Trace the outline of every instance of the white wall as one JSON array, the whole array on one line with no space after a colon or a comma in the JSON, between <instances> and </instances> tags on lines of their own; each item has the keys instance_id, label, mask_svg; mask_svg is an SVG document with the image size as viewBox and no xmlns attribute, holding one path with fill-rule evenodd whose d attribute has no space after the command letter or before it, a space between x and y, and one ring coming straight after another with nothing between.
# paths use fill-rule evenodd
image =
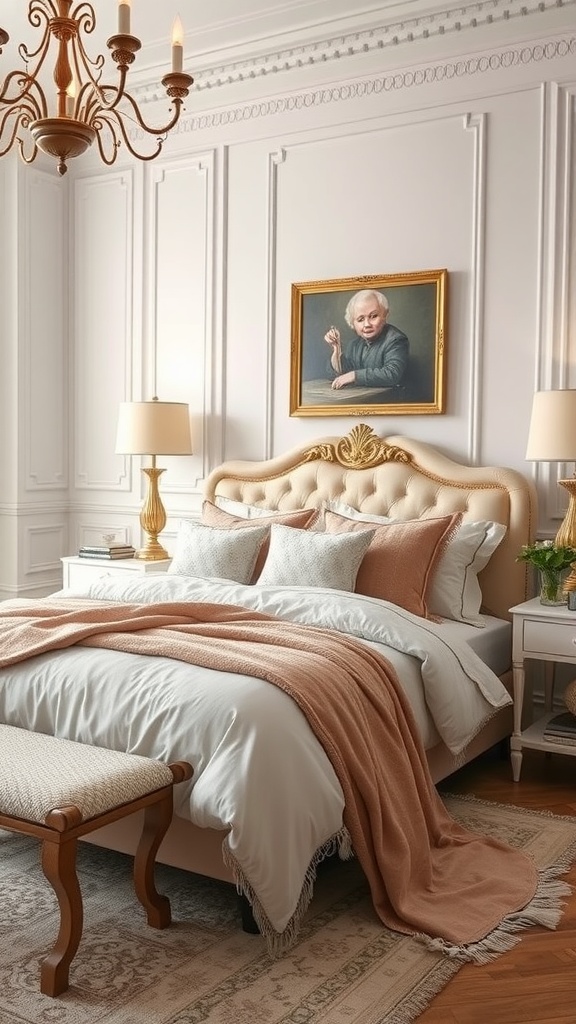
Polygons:
<instances>
[{"instance_id":1,"label":"white wall","mask_svg":"<svg viewBox=\"0 0 576 1024\"><path fill-rule=\"evenodd\" d=\"M100 164L93 153L74 162L63 184L47 170L19 169L18 205L33 234L24 240L30 314L20 305L9 348L29 345L23 372L26 383L17 411L20 434L33 436L30 458L17 458L18 493L0 504L3 521L21 520L25 533L34 527L39 494L51 562L111 528L137 544L142 482L137 461L114 455L115 420L119 401L153 397L191 403L194 457L167 460L161 490L170 517L164 540L170 548L180 515L199 511L204 477L221 458L262 458L319 435L346 433L355 422L349 417L289 417L290 285L301 282L442 268L448 269L447 398L444 415L375 416L370 422L381 435L403 433L427 440L462 461L504 464L532 473L523 458L532 396L536 387L576 386L572 365L576 346L575 179L576 4L465 3L441 15L440 3L337 4L338 22L329 21L330 4L319 1L295 5L300 19L289 34L285 6L235 24L242 42L211 52L209 26L200 34L207 50L194 56L193 32L186 44L186 68L197 74L185 115L157 161L142 164L123 152L112 169ZM539 476L542 531L553 532L563 509L555 472ZM167 107L142 74L137 93L147 120L162 121ZM34 589L29 565L21 564L6 577L4 591ZM64 367L61 299L69 292L69 365ZM70 221L68 274L59 280L66 243L59 236L68 211ZM68 486L64 536L52 532L62 519L62 487ZM21 246L14 238L0 243L5 259ZM235 22L231 11L220 36L231 39ZM57 239L49 252L38 247L38 238ZM6 188L12 188L5 159L0 165ZM13 440L2 457L10 464L15 457ZM69 452L70 478L62 459L63 447Z\"/></svg>"}]
</instances>

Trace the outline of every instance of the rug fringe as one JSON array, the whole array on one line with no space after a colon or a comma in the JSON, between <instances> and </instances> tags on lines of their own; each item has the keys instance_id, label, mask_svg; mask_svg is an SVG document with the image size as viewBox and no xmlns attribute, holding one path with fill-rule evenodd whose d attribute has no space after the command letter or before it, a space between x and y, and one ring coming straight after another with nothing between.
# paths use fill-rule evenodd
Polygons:
<instances>
[{"instance_id":1,"label":"rug fringe","mask_svg":"<svg viewBox=\"0 0 576 1024\"><path fill-rule=\"evenodd\" d=\"M531 901L523 908L506 916L497 927L480 941L464 945L452 944L441 938L434 938L420 933L417 937L430 949L440 952L453 959L480 964L487 964L510 949L520 941L519 932L534 926L543 926L550 930L556 929L563 914L566 899L570 897L573 890L568 883L557 880L558 873L557 865L540 873L536 891Z\"/></svg>"},{"instance_id":2,"label":"rug fringe","mask_svg":"<svg viewBox=\"0 0 576 1024\"><path fill-rule=\"evenodd\" d=\"M281 932L276 931L269 920L257 895L229 847L227 839L223 843L223 861L231 870L238 892L246 897L250 903L253 915L261 934L266 942L268 952L272 958L278 958L296 944L299 935L302 919L312 899L318 865L325 859L336 854L343 860L348 860L354 856L351 837L346 827L342 826L340 830L331 837L317 850L308 867L296 908L285 929Z\"/></svg>"}]
</instances>

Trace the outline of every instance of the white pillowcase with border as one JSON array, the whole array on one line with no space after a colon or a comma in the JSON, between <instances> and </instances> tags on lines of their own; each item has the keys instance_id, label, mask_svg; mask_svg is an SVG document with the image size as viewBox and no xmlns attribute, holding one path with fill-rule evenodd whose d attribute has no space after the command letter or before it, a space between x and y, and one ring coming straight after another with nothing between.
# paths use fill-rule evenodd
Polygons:
<instances>
[{"instance_id":1,"label":"white pillowcase with border","mask_svg":"<svg viewBox=\"0 0 576 1024\"><path fill-rule=\"evenodd\" d=\"M176 541L175 552L168 570L172 574L224 579L245 584L250 584L260 548L270 531L270 526L242 527L228 530L209 526L192 520L181 520Z\"/></svg>"},{"instance_id":2,"label":"white pillowcase with border","mask_svg":"<svg viewBox=\"0 0 576 1024\"><path fill-rule=\"evenodd\" d=\"M507 529L504 525L489 521L463 522L448 542L432 580L427 596L427 604L430 612L435 615L481 627L486 625L480 615L482 596L480 585L477 578L478 574L487 564L491 556L505 535ZM396 518L363 513L342 502L329 500L326 504L330 510L348 518L376 524L399 522Z\"/></svg>"},{"instance_id":3,"label":"white pillowcase with border","mask_svg":"<svg viewBox=\"0 0 576 1024\"><path fill-rule=\"evenodd\" d=\"M304 586L334 589L353 592L359 568L375 531L369 530L356 533L338 534L327 534L285 526L280 524L272 524L270 528L270 541L268 554L257 584L277 586Z\"/></svg>"},{"instance_id":4,"label":"white pillowcase with border","mask_svg":"<svg viewBox=\"0 0 576 1024\"><path fill-rule=\"evenodd\" d=\"M263 507L248 504L220 495L215 495L213 503L218 507L232 515L247 519L264 518L273 515L280 514L280 509L270 509Z\"/></svg>"}]
</instances>

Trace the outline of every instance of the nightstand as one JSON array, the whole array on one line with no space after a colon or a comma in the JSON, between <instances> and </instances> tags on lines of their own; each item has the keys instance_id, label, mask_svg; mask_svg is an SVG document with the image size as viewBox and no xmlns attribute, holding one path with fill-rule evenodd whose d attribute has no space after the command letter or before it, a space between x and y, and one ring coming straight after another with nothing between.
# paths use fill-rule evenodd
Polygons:
<instances>
[{"instance_id":1,"label":"nightstand","mask_svg":"<svg viewBox=\"0 0 576 1024\"><path fill-rule=\"evenodd\" d=\"M552 709L553 695L553 664L558 662L576 664L576 612L569 610L567 606L549 606L541 604L539 597L510 608L513 619L513 676L514 730L511 739L511 759L513 778L516 783L520 778L523 748L535 749L553 753L576 756L576 745L545 741L543 733L545 725L554 714ZM525 677L524 663L527 658L548 662L545 683L545 701L546 713L526 728L522 730L522 718L524 699Z\"/></svg>"},{"instance_id":2,"label":"nightstand","mask_svg":"<svg viewBox=\"0 0 576 1024\"><path fill-rule=\"evenodd\" d=\"M128 574L144 574L154 572L166 572L171 562L171 558L155 561L148 561L135 558L123 559L114 559L86 558L78 556L69 556L61 558L63 566L63 588L89 585L101 576L110 576L118 578L126 578Z\"/></svg>"}]
</instances>

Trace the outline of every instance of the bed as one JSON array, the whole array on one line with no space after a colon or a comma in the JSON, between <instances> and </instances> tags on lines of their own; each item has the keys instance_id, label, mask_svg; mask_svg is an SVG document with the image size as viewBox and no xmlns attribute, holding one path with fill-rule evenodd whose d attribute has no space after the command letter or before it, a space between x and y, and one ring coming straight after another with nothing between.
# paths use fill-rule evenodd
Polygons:
<instances>
[{"instance_id":1,"label":"bed","mask_svg":"<svg viewBox=\"0 0 576 1024\"><path fill-rule=\"evenodd\" d=\"M224 462L207 478L202 525L187 519L182 525L171 574L152 573L124 582L103 577L84 591L60 591L60 600L129 604L199 602L210 609L232 606L321 629L346 630L376 651L386 649L413 706L433 779L438 781L512 733L510 607L527 597L527 567L515 559L521 546L531 540L535 505L533 486L519 473L507 468L462 466L424 443L397 436L381 438L366 424L358 424L345 437L326 437L264 462ZM178 663L166 657L71 646L0 667L0 720L5 723L162 758L190 760L195 767L195 780L178 788L173 822L158 854L160 862L236 883L252 902L259 887L271 890L263 899L275 934L288 932L310 897L317 862L344 843L342 792L320 743L307 733L292 746L303 716L290 697L256 677ZM355 592L354 581L380 533L396 559L384 598ZM423 615L390 600L413 574L426 583L448 583ZM331 552L332 568L309 588L282 576L294 556L298 569L322 547ZM127 819L90 836L90 842L133 853L140 822ZM223 568L200 575L197 570L200 531L223 560ZM230 797L226 789L245 771L268 775L265 789L253 796L252 784ZM254 549L249 578L228 580L239 546ZM201 735L189 686L203 675L210 678L210 694L203 697ZM256 883L251 875L254 850L246 838L256 831L267 862ZM400 541L420 535L433 538L406 560ZM453 564L445 561L450 544L464 534L468 540ZM299 796L296 812L281 810L294 786ZM456 620L437 612L451 608L462 580ZM336 584L352 572L352 586L338 587L329 575L337 565ZM239 811L233 800L242 801L242 829L231 825ZM457 680L462 667L471 681L467 690ZM301 795L319 784L308 808ZM462 706L463 723L454 721L456 703ZM270 723L282 723L283 736L274 734ZM273 824L270 837L261 824L269 817ZM251 538L266 535L266 547ZM289 535L306 545L301 552ZM242 699L242 722L236 701Z\"/></svg>"}]
</instances>

